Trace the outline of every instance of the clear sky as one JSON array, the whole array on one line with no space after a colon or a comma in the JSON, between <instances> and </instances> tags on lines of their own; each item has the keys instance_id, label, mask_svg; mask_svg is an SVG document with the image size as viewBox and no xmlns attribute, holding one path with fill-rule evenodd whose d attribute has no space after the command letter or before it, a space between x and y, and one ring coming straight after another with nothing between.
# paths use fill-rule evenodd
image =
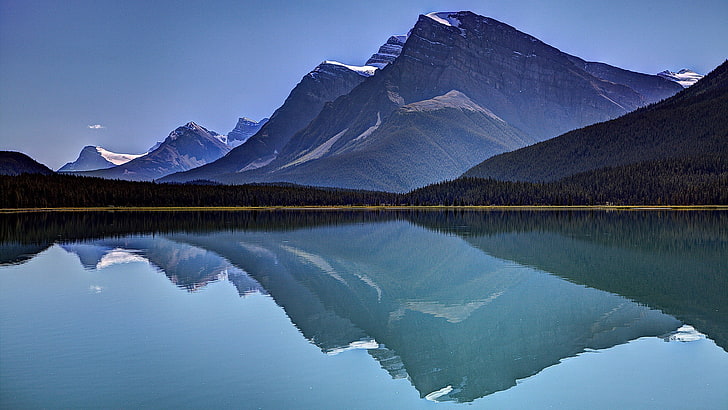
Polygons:
<instances>
[{"instance_id":1,"label":"clear sky","mask_svg":"<svg viewBox=\"0 0 728 410\"><path fill-rule=\"evenodd\" d=\"M21 151L54 169L75 159L83 145L99 145L116 152L141 153L184 122L192 121L225 135L242 115L258 120L272 114L304 75L325 59L360 65L392 34L405 34L422 14L434 11L470 10L506 23L570 54L646 73L689 68L705 74L728 58L728 0L657 1L649 0L461 0L374 0L358 1L336 0L217 0L195 1L143 0L0 0L0 149Z\"/></svg>"}]
</instances>

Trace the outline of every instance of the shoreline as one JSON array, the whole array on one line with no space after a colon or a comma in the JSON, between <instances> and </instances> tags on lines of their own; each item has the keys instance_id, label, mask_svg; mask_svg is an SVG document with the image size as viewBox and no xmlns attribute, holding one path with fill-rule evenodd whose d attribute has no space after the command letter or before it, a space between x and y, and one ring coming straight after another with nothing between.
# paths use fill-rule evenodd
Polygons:
<instances>
[{"instance_id":1,"label":"shoreline","mask_svg":"<svg viewBox=\"0 0 728 410\"><path fill-rule=\"evenodd\" d=\"M728 205L595 205L587 206L581 205L573 206L549 205L480 206L404 206L382 205L368 205L322 206L249 206L231 207L227 206L215 207L181 207L177 206L163 207L70 207L48 208L0 208L0 214L48 212L176 212L209 211L246 212L253 211L385 211L428 210L436 211L442 210L483 211L728 211Z\"/></svg>"}]
</instances>

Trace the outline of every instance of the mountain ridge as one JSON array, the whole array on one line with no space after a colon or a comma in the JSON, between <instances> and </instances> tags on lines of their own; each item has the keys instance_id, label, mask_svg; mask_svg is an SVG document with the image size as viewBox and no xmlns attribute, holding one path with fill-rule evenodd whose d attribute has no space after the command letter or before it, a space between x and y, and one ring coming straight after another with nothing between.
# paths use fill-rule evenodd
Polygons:
<instances>
[{"instance_id":1,"label":"mountain ridge","mask_svg":"<svg viewBox=\"0 0 728 410\"><path fill-rule=\"evenodd\" d=\"M620 166L651 160L701 155L708 153L728 155L728 125L725 120L728 116L728 60L695 84L672 97L610 121L585 127L537 144L493 157L465 172L463 176L515 181L552 181L574 174L609 166Z\"/></svg>"},{"instance_id":2,"label":"mountain ridge","mask_svg":"<svg viewBox=\"0 0 728 410\"><path fill-rule=\"evenodd\" d=\"M448 157L447 152L428 164L417 159L417 153L401 151L399 157L413 159L409 164L385 163L371 158L368 146L377 140L392 140L384 131L404 128L414 124L413 132L421 132L409 115L407 124L386 124L405 119L400 115L394 115L402 106L443 96L454 89L508 124L511 135L520 134L525 145L589 124L610 119L679 91L683 88L669 80L578 59L504 23L469 12L422 14L402 45L401 54L384 68L323 107L309 123L290 137L286 144L277 146L254 168L231 162L221 167L222 160L205 167L207 171L197 171L165 177L164 181L185 182L196 176L228 183L281 182L360 189L391 189L400 192L438 181L426 178L402 178L401 170L411 166L410 174L420 174L437 165L439 159ZM601 68L602 76L633 84L642 94L627 85L600 78L577 66L575 61ZM437 178L454 178L475 164L467 160ZM375 181L370 177L358 184L357 179L379 167L378 175L389 180ZM428 146L416 145L425 152L438 151L443 141L431 140ZM480 151L482 159L515 147ZM440 128L448 128L444 116L440 122ZM348 160L334 158L344 154ZM360 159L353 153L359 150Z\"/></svg>"},{"instance_id":3,"label":"mountain ridge","mask_svg":"<svg viewBox=\"0 0 728 410\"><path fill-rule=\"evenodd\" d=\"M54 173L51 169L35 160L26 154L15 151L0 151L0 175L15 176L26 174L33 174L50 175Z\"/></svg>"},{"instance_id":4,"label":"mountain ridge","mask_svg":"<svg viewBox=\"0 0 728 410\"><path fill-rule=\"evenodd\" d=\"M184 171L213 161L230 151L229 147L221 141L218 134L203 127L193 122L188 123L175 129L168 136L156 149L146 155L132 160L126 163L102 170L78 172L73 173L80 175L136 181L154 180L174 172Z\"/></svg>"},{"instance_id":5,"label":"mountain ridge","mask_svg":"<svg viewBox=\"0 0 728 410\"><path fill-rule=\"evenodd\" d=\"M67 163L57 170L57 172L89 171L109 168L126 163L132 160L148 154L148 152L141 154L131 154L117 153L107 150L100 146L93 146L89 145L82 148L77 159Z\"/></svg>"}]
</instances>

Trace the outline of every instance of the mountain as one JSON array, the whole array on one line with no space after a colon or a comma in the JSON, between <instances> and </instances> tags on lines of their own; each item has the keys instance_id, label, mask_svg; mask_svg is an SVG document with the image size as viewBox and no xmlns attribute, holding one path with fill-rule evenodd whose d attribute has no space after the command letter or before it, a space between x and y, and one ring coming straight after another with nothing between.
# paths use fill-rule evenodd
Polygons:
<instances>
[{"instance_id":1,"label":"mountain","mask_svg":"<svg viewBox=\"0 0 728 410\"><path fill-rule=\"evenodd\" d=\"M347 93L373 74L377 67L383 67L397 51L396 46L386 48L386 56L376 58L376 65L355 66L343 64L335 61L324 61L303 77L286 99L281 107L276 110L268 121L252 136L225 156L211 164L186 172L173 175L163 179L167 182L180 182L203 179L213 179L219 174L234 173L259 168L271 162L289 141L296 132L307 125L320 112L324 105ZM397 41L390 38L387 43ZM375 59L376 53L371 59Z\"/></svg>"},{"instance_id":2,"label":"mountain","mask_svg":"<svg viewBox=\"0 0 728 410\"><path fill-rule=\"evenodd\" d=\"M99 146L85 146L81 151L78 158L75 161L67 163L57 170L59 172L86 171L104 169L123 164L147 154L148 153L138 154L129 154L115 153L107 150Z\"/></svg>"},{"instance_id":3,"label":"mountain","mask_svg":"<svg viewBox=\"0 0 728 410\"><path fill-rule=\"evenodd\" d=\"M305 126L292 135L284 146L279 146L253 168L243 163L228 163L226 167L208 166L206 178L228 183L265 182L287 182L345 188L405 191L444 179L455 178L484 158L557 135L569 130L612 118L672 95L682 89L678 84L659 77L636 73L603 64L584 62L498 21L468 12L423 14L408 35L397 58L346 94L327 105ZM194 173L170 176L169 181L188 181ZM499 142L490 144L477 144L477 138ZM412 110L413 102L431 108Z\"/></svg>"},{"instance_id":4,"label":"mountain","mask_svg":"<svg viewBox=\"0 0 728 410\"><path fill-rule=\"evenodd\" d=\"M681 90L681 88L675 86L673 79L657 75L651 75L633 72L598 62L588 62L578 57L570 56L571 61L576 65L597 78L614 83L626 85L641 94L647 101L656 102L672 95ZM679 84L684 87L685 85ZM663 81L667 80L671 82Z\"/></svg>"},{"instance_id":5,"label":"mountain","mask_svg":"<svg viewBox=\"0 0 728 410\"><path fill-rule=\"evenodd\" d=\"M392 63L401 53L402 49L407 38L407 35L398 35L396 36L391 36L384 45L379 48L378 52L371 56L369 60L364 64L367 66L373 66L382 69L388 64Z\"/></svg>"},{"instance_id":6,"label":"mountain","mask_svg":"<svg viewBox=\"0 0 728 410\"><path fill-rule=\"evenodd\" d=\"M570 132L548 141L490 158L466 172L463 176L518 181L553 181L571 175L591 170L665 159L714 156L719 159L728 156L728 65L726 61L691 87L666 100L605 123L597 124Z\"/></svg>"},{"instance_id":7,"label":"mountain","mask_svg":"<svg viewBox=\"0 0 728 410\"><path fill-rule=\"evenodd\" d=\"M233 130L229 132L224 140L229 147L234 148L242 144L252 136L264 125L268 122L269 118L265 118L258 122L245 117L239 118L238 122Z\"/></svg>"},{"instance_id":8,"label":"mountain","mask_svg":"<svg viewBox=\"0 0 728 410\"><path fill-rule=\"evenodd\" d=\"M8 175L12 176L24 174L39 174L48 175L53 174L53 171L45 165L39 163L27 155L19 152L9 151L0 151L0 175Z\"/></svg>"},{"instance_id":9,"label":"mountain","mask_svg":"<svg viewBox=\"0 0 728 410\"><path fill-rule=\"evenodd\" d=\"M344 186L391 191L398 191L453 177L492 152L508 151L536 141L511 126L488 110L477 105L463 93L453 90L443 95L402 106L392 113L388 121L382 123L379 116L376 123L339 149L339 154L320 161L315 160L325 155L343 134L339 133L300 156L293 155L281 156L278 163L283 165L269 177L262 175L255 177L264 180L284 180L305 181L307 185L324 186Z\"/></svg>"},{"instance_id":10,"label":"mountain","mask_svg":"<svg viewBox=\"0 0 728 410\"><path fill-rule=\"evenodd\" d=\"M685 88L690 87L703 77L703 76L688 69L682 69L675 73L668 70L663 71L657 74L658 76L675 82L679 84Z\"/></svg>"},{"instance_id":11,"label":"mountain","mask_svg":"<svg viewBox=\"0 0 728 410\"><path fill-rule=\"evenodd\" d=\"M80 175L93 176L105 178L142 181L143 180L153 180L175 172L183 171L209 163L221 157L230 151L229 147L219 139L219 135L192 122L185 125L177 128L154 150L146 155L132 160L124 164L101 170L82 172L74 172Z\"/></svg>"}]
</instances>

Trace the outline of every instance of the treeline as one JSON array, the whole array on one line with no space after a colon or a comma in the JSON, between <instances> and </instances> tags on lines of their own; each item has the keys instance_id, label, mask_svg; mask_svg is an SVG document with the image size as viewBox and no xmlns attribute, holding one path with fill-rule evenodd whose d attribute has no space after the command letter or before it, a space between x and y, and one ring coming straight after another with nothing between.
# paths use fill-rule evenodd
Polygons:
<instances>
[{"instance_id":1,"label":"treeline","mask_svg":"<svg viewBox=\"0 0 728 410\"><path fill-rule=\"evenodd\" d=\"M582 173L567 177L555 182L541 183L513 182L467 177L432 185L415 190L405 195L406 201L414 205L606 205L659 205L663 204L678 205L728 205L728 158L719 154L695 158L678 158L650 161L618 167L611 167Z\"/></svg>"},{"instance_id":2,"label":"treeline","mask_svg":"<svg viewBox=\"0 0 728 410\"><path fill-rule=\"evenodd\" d=\"M101 207L133 207L138 206L161 207L256 206L345 206L370 205L431 206L435 205L458 206L481 205L638 205L642 204L699 205L728 205L728 157L718 154L695 158L665 159L580 173L554 182L542 183L510 182L476 178L461 178L431 185L403 194L383 192L317 188L292 185L224 185L160 184L152 182L133 182L67 175L38 175L0 176L0 208Z\"/></svg>"},{"instance_id":3,"label":"treeline","mask_svg":"<svg viewBox=\"0 0 728 410\"><path fill-rule=\"evenodd\" d=\"M397 195L381 192L374 192L316 188L290 185L238 185L159 184L152 182L134 182L58 174L46 176L27 174L13 177L0 176L0 189L2 193L0 208L101 207L113 206L122 207L145 206L153 207L196 206L303 206L328 205L359 205L391 203Z\"/></svg>"}]
</instances>

